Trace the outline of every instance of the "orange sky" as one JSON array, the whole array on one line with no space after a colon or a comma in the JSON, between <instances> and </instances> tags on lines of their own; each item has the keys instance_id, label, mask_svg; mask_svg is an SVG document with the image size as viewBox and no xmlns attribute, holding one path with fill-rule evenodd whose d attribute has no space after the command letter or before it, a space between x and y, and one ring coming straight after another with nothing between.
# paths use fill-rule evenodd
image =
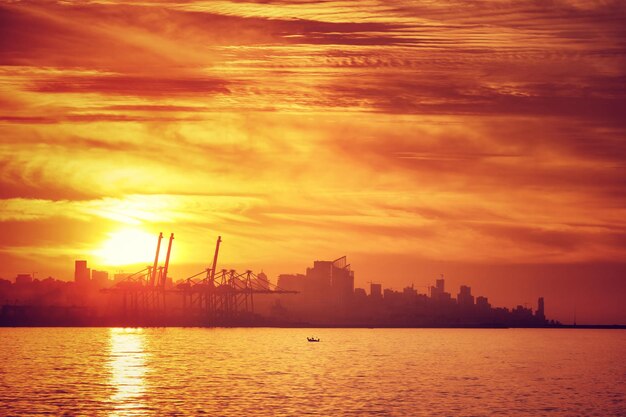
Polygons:
<instances>
[{"instance_id":1,"label":"orange sky","mask_svg":"<svg viewBox=\"0 0 626 417\"><path fill-rule=\"evenodd\" d=\"M147 2L131 1L0 1L0 276L11 278L20 271L70 278L73 259L86 258L97 269L133 269L119 263L149 263L158 231L176 234L171 271L176 279L209 265L216 235L225 238L221 261L225 267L264 269L273 278L281 272L300 272L315 259L333 259L346 254L356 272L358 286L373 280L398 289L407 284L427 285L439 271L491 297L495 304L531 302L540 294L563 321L577 302L592 321L626 321L626 310L620 301L626 291L625 118L626 111L625 2L619 1L567 0L537 1L213 1ZM574 288L571 296L558 299L569 281ZM600 302L584 303L591 292Z\"/></svg>"}]
</instances>

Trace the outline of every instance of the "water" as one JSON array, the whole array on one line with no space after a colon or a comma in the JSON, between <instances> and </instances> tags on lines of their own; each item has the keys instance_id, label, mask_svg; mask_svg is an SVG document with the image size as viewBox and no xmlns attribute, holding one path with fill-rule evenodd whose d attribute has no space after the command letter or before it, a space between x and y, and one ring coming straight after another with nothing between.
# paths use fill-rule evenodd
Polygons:
<instances>
[{"instance_id":1,"label":"water","mask_svg":"<svg viewBox=\"0 0 626 417\"><path fill-rule=\"evenodd\" d=\"M448 329L212 329L2 328L0 332L0 415L136 416L153 415L297 416L308 415L330 416L501 415L626 415L626 331L597 330L501 329L490 330ZM306 336L320 336L321 343L307 343Z\"/></svg>"}]
</instances>

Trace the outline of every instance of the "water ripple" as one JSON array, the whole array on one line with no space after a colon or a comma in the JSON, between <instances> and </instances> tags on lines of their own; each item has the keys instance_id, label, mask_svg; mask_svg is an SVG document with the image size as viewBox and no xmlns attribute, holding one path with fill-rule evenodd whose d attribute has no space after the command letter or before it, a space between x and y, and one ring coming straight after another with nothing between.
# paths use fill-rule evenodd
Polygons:
<instances>
[{"instance_id":1,"label":"water ripple","mask_svg":"<svg viewBox=\"0 0 626 417\"><path fill-rule=\"evenodd\" d=\"M0 329L0 415L137 416L193 416L197 415L270 416L306 415L310 416L517 415L626 415L626 364L626 332L616 331L519 330L321 329L17 329ZM313 333L322 338L322 343L310 344L305 338Z\"/></svg>"}]
</instances>

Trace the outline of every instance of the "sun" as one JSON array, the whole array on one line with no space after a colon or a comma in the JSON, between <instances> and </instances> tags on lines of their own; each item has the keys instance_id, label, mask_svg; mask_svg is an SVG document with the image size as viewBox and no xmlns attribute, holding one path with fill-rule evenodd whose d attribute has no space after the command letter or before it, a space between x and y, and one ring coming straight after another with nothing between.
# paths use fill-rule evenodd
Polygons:
<instances>
[{"instance_id":1,"label":"sun","mask_svg":"<svg viewBox=\"0 0 626 417\"><path fill-rule=\"evenodd\" d=\"M138 229L127 229L118 230L108 233L108 238L102 242L101 246L91 253L98 258L100 264L111 266L118 266L142 263L150 263L156 248L157 236Z\"/></svg>"}]
</instances>

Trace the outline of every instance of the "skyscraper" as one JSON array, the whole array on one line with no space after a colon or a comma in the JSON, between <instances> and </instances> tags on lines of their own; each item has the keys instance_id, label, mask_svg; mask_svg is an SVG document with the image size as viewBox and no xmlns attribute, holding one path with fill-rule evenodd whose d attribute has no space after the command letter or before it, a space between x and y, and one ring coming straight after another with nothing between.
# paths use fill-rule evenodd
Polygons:
<instances>
[{"instance_id":1,"label":"skyscraper","mask_svg":"<svg viewBox=\"0 0 626 417\"><path fill-rule=\"evenodd\" d=\"M442 278L436 280L436 287L438 291L440 294L445 292L444 285L445 287L445 281L442 275Z\"/></svg>"},{"instance_id":2,"label":"skyscraper","mask_svg":"<svg viewBox=\"0 0 626 417\"><path fill-rule=\"evenodd\" d=\"M474 297L471 293L471 289L470 287L465 285L461 285L460 287L460 291L457 297L457 301L459 305L463 308L470 307L474 305Z\"/></svg>"},{"instance_id":3,"label":"skyscraper","mask_svg":"<svg viewBox=\"0 0 626 417\"><path fill-rule=\"evenodd\" d=\"M74 278L76 283L86 283L90 281L90 270L87 266L87 261L83 260L75 260L75 274Z\"/></svg>"},{"instance_id":4,"label":"skyscraper","mask_svg":"<svg viewBox=\"0 0 626 417\"><path fill-rule=\"evenodd\" d=\"M370 283L370 296L373 298L378 299L382 299L382 285L380 284L374 283Z\"/></svg>"},{"instance_id":5,"label":"skyscraper","mask_svg":"<svg viewBox=\"0 0 626 417\"><path fill-rule=\"evenodd\" d=\"M538 300L538 308L535 315L538 319L545 320L544 302L544 298L543 297L539 297Z\"/></svg>"}]
</instances>

